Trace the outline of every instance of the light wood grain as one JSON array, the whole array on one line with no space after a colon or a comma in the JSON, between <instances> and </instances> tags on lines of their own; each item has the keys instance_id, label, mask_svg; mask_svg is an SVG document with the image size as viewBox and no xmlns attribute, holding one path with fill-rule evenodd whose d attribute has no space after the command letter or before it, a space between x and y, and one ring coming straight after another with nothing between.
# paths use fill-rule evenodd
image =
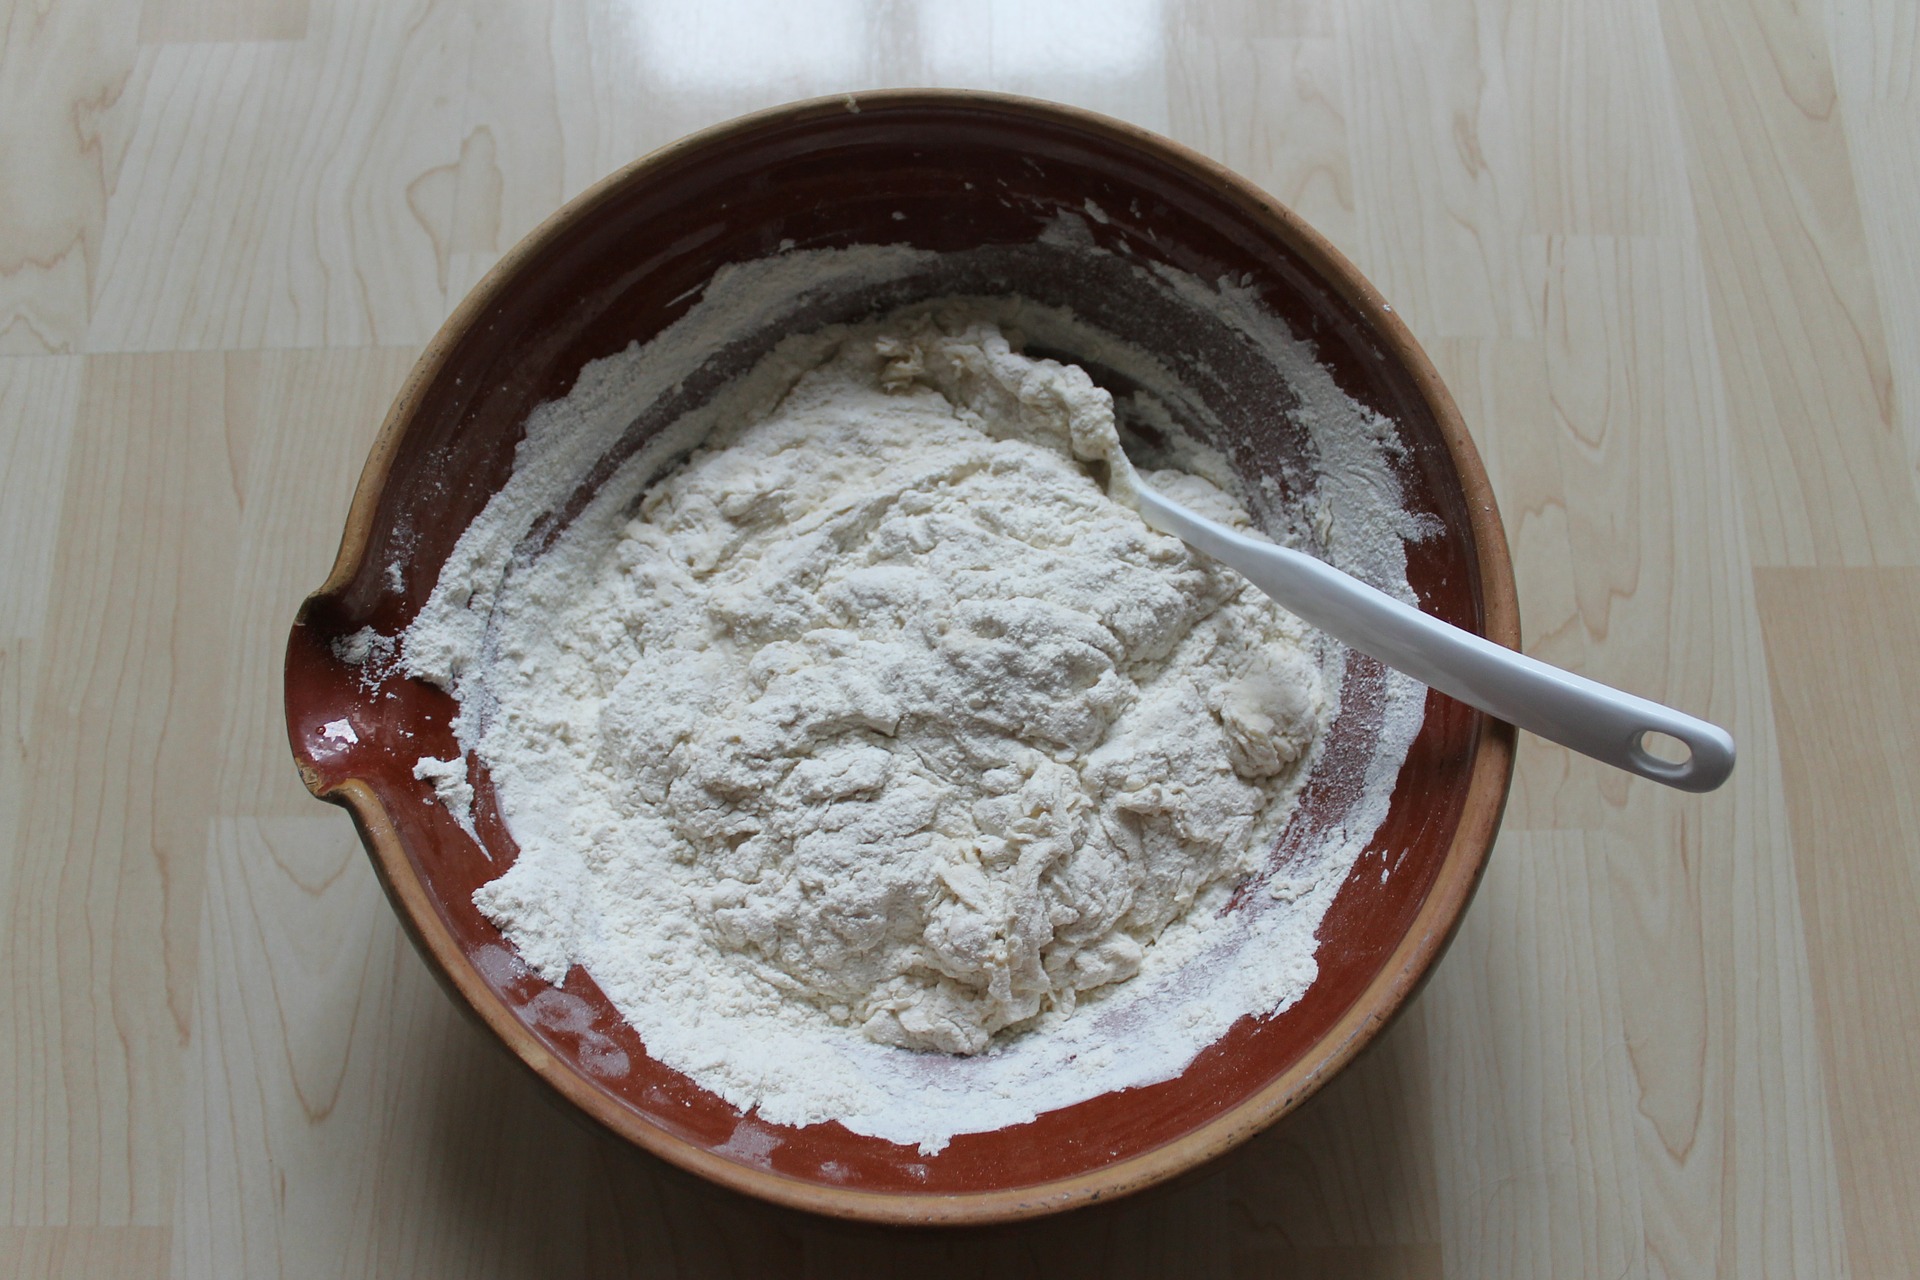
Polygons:
<instances>
[{"instance_id":1,"label":"light wood grain","mask_svg":"<svg viewBox=\"0 0 1920 1280\"><path fill-rule=\"evenodd\" d=\"M423 342L446 310L437 243L452 227L451 190L444 184L415 185L437 166L459 161L457 115L470 61L473 18L444 3L360 1L326 6L311 15L307 37L298 41L143 46L124 95L131 136L106 213L88 349L106 351L367 345Z\"/></svg>"},{"instance_id":2,"label":"light wood grain","mask_svg":"<svg viewBox=\"0 0 1920 1280\"><path fill-rule=\"evenodd\" d=\"M1349 143L1360 232L1357 260L1423 338L1529 336L1536 332L1537 263L1526 238L1530 189L1522 163L1521 123L1499 53L1499 8L1434 1L1369 0L1343 8Z\"/></svg>"},{"instance_id":3,"label":"light wood grain","mask_svg":"<svg viewBox=\"0 0 1920 1280\"><path fill-rule=\"evenodd\" d=\"M1920 92L1899 100L1873 99L1842 102L1859 187L1868 254L1882 306L1886 340L1894 369L1920 368L1920 240L1913 233L1911 220L1897 211L1920 206L1920 150L1912 142L1920 133ZM1911 476L1920 476L1920 396L1909 378L1894 385L1894 405Z\"/></svg>"},{"instance_id":4,"label":"light wood grain","mask_svg":"<svg viewBox=\"0 0 1920 1280\"><path fill-rule=\"evenodd\" d=\"M35 685L40 672L63 493L80 399L83 360L67 357L0 357L0 422L6 425L0 440L0 534L9 553L0 558L0 902L13 902L21 891L25 832L22 818L31 790L30 778L36 763L34 721ZM9 1173L8 1185L41 1172L36 1163L27 1163ZM16 1069L23 1080L39 1085L38 1075ZM8 1058L21 1051L10 1039ZM21 1221L17 1206L9 1221Z\"/></svg>"},{"instance_id":5,"label":"light wood grain","mask_svg":"<svg viewBox=\"0 0 1920 1280\"><path fill-rule=\"evenodd\" d=\"M1920 1016L1913 1003L1920 986L1920 939L1912 906L1920 896L1920 860L1911 833L1920 828L1920 784L1912 764L1920 755L1920 570L1849 570L1839 574L1763 569L1757 579L1775 698L1785 726L1781 751L1790 773L1786 799L1807 907L1806 916L1847 1218L1857 1270L1866 1275L1920 1273L1920 1169L1910 1156L1920 1145L1920 1116L1912 1087L1920 1050Z\"/></svg>"},{"instance_id":6,"label":"light wood grain","mask_svg":"<svg viewBox=\"0 0 1920 1280\"><path fill-rule=\"evenodd\" d=\"M1327 35L1247 37L1233 30L1223 34L1205 25L1175 38L1168 51L1169 135L1200 147L1273 193L1336 243L1351 248L1358 243L1352 175L1348 157L1341 43Z\"/></svg>"},{"instance_id":7,"label":"light wood grain","mask_svg":"<svg viewBox=\"0 0 1920 1280\"><path fill-rule=\"evenodd\" d=\"M1662 12L1688 137L1701 238L1732 415L1741 442L1755 563L1773 565L1910 564L1920 552L1920 509L1894 409L1893 377L1822 25L1814 13L1787 0L1669 0Z\"/></svg>"},{"instance_id":8,"label":"light wood grain","mask_svg":"<svg viewBox=\"0 0 1920 1280\"><path fill-rule=\"evenodd\" d=\"M1514 3L1507 9L1499 57L1509 83L1529 195L1529 229L1552 234L1629 235L1684 234L1690 223L1687 181L1671 72L1659 31L1659 15L1654 0L1555 0L1551 3Z\"/></svg>"},{"instance_id":9,"label":"light wood grain","mask_svg":"<svg viewBox=\"0 0 1920 1280\"><path fill-rule=\"evenodd\" d=\"M25 0L6 9L0 69L0 900L10 981L0 992L0 1276L731 1275L1886 1276L1920 1271L1920 1102L1916 724L1920 599L1920 20L1908 0L1356 0L1085 0L1044 6L947 0L536 0ZM805 1220L716 1193L573 1124L458 1016L404 942L346 819L306 798L285 755L278 665L293 607L326 571L366 445L418 346L500 253L567 198L633 157L715 120L805 94L908 83L978 84L1078 102L1163 130L1256 178L1362 264L1435 355L1484 452L1512 539L1529 651L1728 722L1743 754L1726 790L1683 798L1526 740L1502 843L1455 949L1399 1025L1300 1114L1196 1182L1074 1218L964 1236L906 1237Z\"/></svg>"},{"instance_id":10,"label":"light wood grain","mask_svg":"<svg viewBox=\"0 0 1920 1280\"><path fill-rule=\"evenodd\" d=\"M73 1227L69 1228L0 1228L0 1276L10 1280L156 1280L168 1274L168 1234L165 1229L148 1227L118 1228Z\"/></svg>"},{"instance_id":11,"label":"light wood grain","mask_svg":"<svg viewBox=\"0 0 1920 1280\"><path fill-rule=\"evenodd\" d=\"M1648 1269L1640 1171L1634 1139L1634 1079L1623 1029L1604 852L1579 833L1530 833L1506 840L1480 891L1491 908L1471 915L1423 1006L1433 1046L1436 1160L1446 1195L1442 1231L1452 1272L1485 1277L1635 1274ZM1582 1018L1556 1017L1553 1010L1580 1009Z\"/></svg>"},{"instance_id":12,"label":"light wood grain","mask_svg":"<svg viewBox=\"0 0 1920 1280\"><path fill-rule=\"evenodd\" d=\"M0 560L0 635L7 643L38 637L43 629L50 590L62 495L79 404L83 361L71 358L0 358L0 419L10 427L0 441L0 533L8 552Z\"/></svg>"},{"instance_id":13,"label":"light wood grain","mask_svg":"<svg viewBox=\"0 0 1920 1280\"><path fill-rule=\"evenodd\" d=\"M226 671L217 661L230 599L239 502L228 460L245 435L230 434L224 410L228 357L212 353L87 359L60 512L54 581L33 695L31 748L7 909L8 967L23 977L0 993L8 1053L0 1061L8 1107L0 1144L9 1165L9 1211L17 1225L159 1225L168 1213L176 1164L178 1055L186 1038L206 825L214 809L204 753L224 714Z\"/></svg>"},{"instance_id":14,"label":"light wood grain","mask_svg":"<svg viewBox=\"0 0 1920 1280\"><path fill-rule=\"evenodd\" d=\"M82 351L91 315L91 287L96 273L112 164L112 116L132 67L131 9L112 0L97 3L11 4L6 8L0 46L0 156L0 300L0 355Z\"/></svg>"},{"instance_id":15,"label":"light wood grain","mask_svg":"<svg viewBox=\"0 0 1920 1280\"><path fill-rule=\"evenodd\" d=\"M141 43L168 43L206 41L296 40L306 34L309 7L308 0L148 0L140 6L139 39Z\"/></svg>"}]
</instances>

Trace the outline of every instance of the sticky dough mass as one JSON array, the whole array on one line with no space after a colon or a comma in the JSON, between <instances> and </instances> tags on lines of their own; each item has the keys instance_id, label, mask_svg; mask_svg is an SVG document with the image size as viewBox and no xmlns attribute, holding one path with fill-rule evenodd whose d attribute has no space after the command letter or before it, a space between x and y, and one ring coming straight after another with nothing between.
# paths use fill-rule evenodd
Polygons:
<instances>
[{"instance_id":1,"label":"sticky dough mass","mask_svg":"<svg viewBox=\"0 0 1920 1280\"><path fill-rule=\"evenodd\" d=\"M996 327L978 322L946 331L929 321L900 333L850 335L760 420L731 426L650 489L619 535L535 628L502 628L484 752L574 759L622 820L582 840L586 898L619 898L621 882L676 883L705 942L784 992L883 1043L967 1055L985 1050L996 1031L1070 1011L1081 994L1131 977L1156 937L1202 895L1249 871L1281 821L1330 704L1306 629L1237 577L1154 531L1104 490L1087 462L1118 456L1112 400L1079 369L1020 355ZM557 979L581 948L533 928L530 890L510 871L475 897L539 969ZM1246 514L1214 486L1182 472L1156 472L1152 481L1217 518L1246 526ZM558 644L584 660L565 689L544 680L540 644ZM592 927L617 939L622 921L604 916Z\"/></svg>"}]
</instances>

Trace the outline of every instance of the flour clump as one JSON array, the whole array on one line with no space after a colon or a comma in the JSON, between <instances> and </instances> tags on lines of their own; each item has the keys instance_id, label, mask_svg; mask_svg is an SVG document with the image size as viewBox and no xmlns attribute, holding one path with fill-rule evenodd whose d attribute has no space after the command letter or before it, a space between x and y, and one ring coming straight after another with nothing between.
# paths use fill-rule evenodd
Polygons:
<instances>
[{"instance_id":1,"label":"flour clump","mask_svg":"<svg viewBox=\"0 0 1920 1280\"><path fill-rule=\"evenodd\" d=\"M1085 994L1130 978L1167 925L1253 868L1284 815L1331 703L1306 628L1231 573L1152 530L1104 490L1095 469L1118 451L1112 399L1077 368L1021 355L992 323L939 326L923 315L899 330L855 330L824 346L765 415L719 424L707 444L650 488L617 530L528 589L498 632L487 680L495 705L481 748L511 809L515 778L563 768L599 800L564 865L575 881L556 902L553 866L526 856L475 900L551 981L606 951L674 948L730 975L731 998L770 1001L896 1047L977 1055L1002 1031L1066 1019ZM1239 506L1207 482L1169 473L1184 500L1245 527Z\"/></svg>"}]
</instances>

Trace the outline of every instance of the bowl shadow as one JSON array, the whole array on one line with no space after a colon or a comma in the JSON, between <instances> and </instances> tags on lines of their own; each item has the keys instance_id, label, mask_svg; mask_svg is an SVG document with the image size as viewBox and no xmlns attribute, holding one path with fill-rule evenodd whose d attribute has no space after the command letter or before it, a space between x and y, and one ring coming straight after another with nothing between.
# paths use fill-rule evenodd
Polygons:
<instances>
[{"instance_id":1,"label":"bowl shadow","mask_svg":"<svg viewBox=\"0 0 1920 1280\"><path fill-rule=\"evenodd\" d=\"M502 1052L478 1052L486 1040L462 1021L459 1034L442 1037L443 1080L464 1079L468 1087L436 1089L429 1107L437 1186L419 1189L443 1201L438 1218L470 1224L472 1255L505 1280L563 1277L831 1275L994 1276L1190 1276L1415 1277L1440 1273L1439 1212L1430 1137L1432 1104L1425 1021L1418 1000L1339 1077L1276 1126L1192 1174L1126 1199L1041 1219L994 1227L898 1228L829 1219L769 1204L703 1181L617 1139L557 1103Z\"/></svg>"}]
</instances>

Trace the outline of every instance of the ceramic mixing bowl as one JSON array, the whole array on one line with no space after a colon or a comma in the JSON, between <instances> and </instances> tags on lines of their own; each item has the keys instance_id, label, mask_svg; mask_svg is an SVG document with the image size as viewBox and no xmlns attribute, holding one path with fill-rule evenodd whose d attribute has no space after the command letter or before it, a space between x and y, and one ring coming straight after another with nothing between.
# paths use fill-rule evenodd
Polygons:
<instances>
[{"instance_id":1,"label":"ceramic mixing bowl","mask_svg":"<svg viewBox=\"0 0 1920 1280\"><path fill-rule=\"evenodd\" d=\"M1506 545L1485 474L1458 414L1424 353L1370 284L1320 236L1245 180L1170 141L1106 118L1029 100L949 91L897 91L794 104L721 125L644 158L580 196L519 244L456 310L411 371L366 464L332 575L299 611L286 656L286 708L293 751L310 790L350 811L391 901L425 960L457 1000L549 1088L613 1134L714 1182L782 1204L845 1217L900 1223L976 1223L1032 1216L1125 1194L1173 1177L1247 1139L1298 1106L1382 1032L1441 954L1482 872L1510 783L1512 730L1432 693L1362 874L1350 874L1320 928L1319 975L1302 1000L1275 1016L1243 1018L1173 1080L1093 1098L1013 1128L960 1136L935 1157L827 1124L787 1129L741 1113L655 1060L582 970L555 988L524 969L470 897L516 856L482 770L475 842L411 773L420 755L455 755L450 696L398 676L375 684L341 658L343 639L367 627L394 636L416 615L460 533L505 481L530 410L567 393L585 364L648 339L685 314L720 267L788 251L872 244L987 253L1003 267L959 285L1016 290L1159 353L1189 379L1229 437L1218 443L1247 478L1294 485L1304 446L1286 414L1287 382L1226 330L1188 314L1138 266L1159 264L1204 281L1231 281L1306 339L1344 392L1392 421L1394 469L1407 506L1435 532L1407 545L1409 582L1426 611L1514 646L1518 613ZM1310 825L1338 809L1365 726L1358 706L1343 708L1294 821ZM759 356L781 333L729 333L682 393L694 399ZM823 324L957 283L919 277L863 298L840 297L805 320ZM1052 253L1065 228L1117 265L1112 272ZM662 423L639 414L622 447L630 452Z\"/></svg>"}]
</instances>

